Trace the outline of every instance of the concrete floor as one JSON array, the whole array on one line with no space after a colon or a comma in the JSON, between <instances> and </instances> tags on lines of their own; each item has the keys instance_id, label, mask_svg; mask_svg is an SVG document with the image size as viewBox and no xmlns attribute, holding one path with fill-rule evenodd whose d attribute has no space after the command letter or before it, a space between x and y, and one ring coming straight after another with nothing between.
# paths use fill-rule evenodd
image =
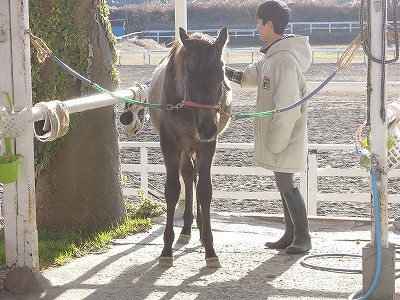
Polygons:
<instances>
[{"instance_id":1,"label":"concrete floor","mask_svg":"<svg viewBox=\"0 0 400 300\"><path fill-rule=\"evenodd\" d=\"M149 232L139 234L115 241L107 253L93 254L74 260L62 267L48 269L42 274L50 285L45 292L15 295L0 291L0 299L14 300L19 299L94 299L98 300L111 299L156 299L191 300L227 299L231 300L254 299L289 300L293 299L328 300L348 299L349 295L362 288L363 276L359 274L352 274L325 271L304 267L301 263L305 255L288 255L283 252L266 249L263 243L275 240L283 233L284 225L281 218L274 216L213 213L212 222L215 248L223 268L213 269L205 267L204 251L199 242L198 230L194 228L191 242L186 245L174 245L174 268L163 268L157 265L163 242L163 224L156 224ZM370 223L366 220L317 218L310 220L313 248L308 254L335 254L335 257L317 258L307 258L307 263L324 267L361 269L361 259L337 255L341 254L361 254L362 249L370 240ZM400 244L400 232L395 230L390 226L389 242ZM400 299L400 283L395 281L395 299ZM175 231L177 236L182 221L178 219Z\"/></svg>"}]
</instances>

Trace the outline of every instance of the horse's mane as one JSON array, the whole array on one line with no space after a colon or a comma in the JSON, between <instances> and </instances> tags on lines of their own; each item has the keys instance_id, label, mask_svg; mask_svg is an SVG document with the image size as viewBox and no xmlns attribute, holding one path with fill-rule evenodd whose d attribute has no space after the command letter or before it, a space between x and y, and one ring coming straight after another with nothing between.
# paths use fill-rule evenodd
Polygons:
<instances>
[{"instance_id":1,"label":"horse's mane","mask_svg":"<svg viewBox=\"0 0 400 300\"><path fill-rule=\"evenodd\" d=\"M187 50L180 40L176 40L173 44L169 53L168 58L174 62L176 71L175 75L177 80L180 81L183 79L184 71L184 62L186 65L189 69L201 71L206 69L211 66L215 64L217 59L219 59L217 52L217 48L214 44L215 39L210 36L200 33L194 33L189 36L190 37Z\"/></svg>"}]
</instances>

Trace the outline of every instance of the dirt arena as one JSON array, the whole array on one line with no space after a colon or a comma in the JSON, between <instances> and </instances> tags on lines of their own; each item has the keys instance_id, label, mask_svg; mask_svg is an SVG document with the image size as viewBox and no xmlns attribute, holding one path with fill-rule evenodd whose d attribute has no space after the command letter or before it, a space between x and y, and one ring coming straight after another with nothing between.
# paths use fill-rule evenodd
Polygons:
<instances>
[{"instance_id":1,"label":"dirt arena","mask_svg":"<svg viewBox=\"0 0 400 300\"><path fill-rule=\"evenodd\" d=\"M308 101L309 109L308 125L309 135L309 143L322 144L354 144L354 133L358 126L364 122L366 117L366 96L365 92L353 93L334 93L320 92ZM220 199L213 199L212 204L213 211L220 212L245 212L268 213L282 213L280 200L263 201L248 199L242 200ZM216 189L244 190L261 191L275 189L273 178L262 178L243 176L228 177L216 174L213 178L213 183ZM370 206L366 203L342 202L340 203L318 203L317 213L321 216L370 217ZM326 177L319 179L318 186L321 192L368 192L370 187L368 178L358 180L345 178ZM359 156L354 152L322 151L318 152L318 167L325 167L329 166L339 168L359 167ZM219 138L220 142L248 143L253 141L252 119L243 120L232 121L227 129ZM215 158L215 165L247 166L252 164L252 151L218 149ZM142 82L150 77L155 66L139 66L118 66L121 82L121 88L127 88L135 81ZM233 114L247 113L255 110L256 91L240 90L233 93ZM338 73L332 81L348 81L365 82L367 72L365 64L357 63ZM337 67L335 63L326 64L313 64L305 74L307 81L321 82L331 74ZM126 136L120 126L121 140L144 141L158 141L158 137L150 124L138 135L131 137ZM398 63L387 66L387 81L397 81L400 76L400 69ZM162 191L164 180L163 174L153 174L149 180L151 184ZM389 217L393 218L400 215L400 205L389 204ZM400 184L393 180L389 180L389 193L400 193ZM121 159L126 163L132 161L133 154L129 151L123 150ZM153 163L162 162L162 155L158 152L153 152L150 158ZM241 69L245 64L229 65ZM400 95L388 94L388 99L393 98Z\"/></svg>"}]
</instances>

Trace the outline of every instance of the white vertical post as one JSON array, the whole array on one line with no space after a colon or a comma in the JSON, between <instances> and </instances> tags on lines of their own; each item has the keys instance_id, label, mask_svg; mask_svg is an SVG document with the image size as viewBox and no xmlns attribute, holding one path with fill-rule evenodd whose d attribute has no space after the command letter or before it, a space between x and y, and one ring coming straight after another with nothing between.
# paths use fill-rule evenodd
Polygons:
<instances>
[{"instance_id":1,"label":"white vertical post","mask_svg":"<svg viewBox=\"0 0 400 300\"><path fill-rule=\"evenodd\" d=\"M377 182L372 182L373 185L377 184L379 208L379 221L372 215L373 222L371 228L371 244L363 248L363 291L365 298L372 300L393 299L395 292L395 249L394 245L389 245L388 236L388 180L387 127L388 122L387 111L387 101L385 92L386 82L382 82L382 77L386 72L386 68L382 68L381 64L371 60L371 104L370 108L371 114L371 167L377 161ZM386 19L384 22L382 17L387 15L386 9L387 5L387 0L371 0L371 29L370 46L372 56L380 60L386 60ZM381 231L380 236L378 236L374 226L379 222ZM376 238L382 242L382 247L376 243ZM380 269L378 274L378 262ZM381 256L381 261L377 258ZM375 277L379 280L374 281Z\"/></svg>"},{"instance_id":2,"label":"white vertical post","mask_svg":"<svg viewBox=\"0 0 400 300\"><path fill-rule=\"evenodd\" d=\"M20 175L16 184L10 187L11 196L16 196L17 204L17 237L18 241L17 266L23 268L28 268L34 272L38 267L38 238L36 224L36 210L34 160L33 131L28 129L32 128L32 124L28 124L25 134L16 139L16 153L22 155L24 159L24 163L20 166ZM32 106L31 62L30 59L30 41L29 36L26 32L29 27L29 17L28 0L16 1L9 0L10 6L10 19L12 42L12 67L13 97L16 107L27 107L30 112ZM8 198L7 193L6 191L5 198Z\"/></svg>"},{"instance_id":3,"label":"white vertical post","mask_svg":"<svg viewBox=\"0 0 400 300\"><path fill-rule=\"evenodd\" d=\"M145 194L148 194L148 176L149 178L148 169L148 151L147 147L141 147L140 150L140 155L141 175L141 188L144 190Z\"/></svg>"},{"instance_id":4,"label":"white vertical post","mask_svg":"<svg viewBox=\"0 0 400 300\"><path fill-rule=\"evenodd\" d=\"M308 215L309 214L310 215L316 216L317 214L317 194L318 190L317 185L318 181L317 176L318 169L317 171L317 150L311 150L308 155L308 161L307 184L307 203L306 201Z\"/></svg>"},{"instance_id":5,"label":"white vertical post","mask_svg":"<svg viewBox=\"0 0 400 300\"><path fill-rule=\"evenodd\" d=\"M381 87L381 65L371 60L371 82L372 86L371 97L371 153L377 155L379 162L379 168L383 170L380 177L379 187L381 238L383 247L387 248L389 244L388 239L388 212L387 208L388 198L388 184L387 169L388 165L387 150L387 102L385 90L386 84ZM386 37L384 32L382 32L382 1L372 1L371 6L371 43L370 41L372 55L376 58L381 59L382 53L382 43L386 43ZM375 233L374 226L372 226L371 242L375 245ZM384 109L384 118L382 119L381 110ZM384 101L382 104L381 97L382 93L384 97Z\"/></svg>"},{"instance_id":6,"label":"white vertical post","mask_svg":"<svg viewBox=\"0 0 400 300\"><path fill-rule=\"evenodd\" d=\"M11 51L10 15L9 13L10 9L9 0L0 0L0 29L2 36L0 44L0 54L1 52L0 61L0 92L8 92L12 95L12 67L11 63L12 58ZM3 203L5 224L7 222L7 227L5 228L6 246L6 266L12 266L17 260L17 239L11 236L16 233L16 216L17 206L15 184L3 185L4 198ZM3 95L0 100L3 105L7 105ZM4 151L4 142L2 148Z\"/></svg>"},{"instance_id":7,"label":"white vertical post","mask_svg":"<svg viewBox=\"0 0 400 300\"><path fill-rule=\"evenodd\" d=\"M181 27L187 30L187 0L175 0L175 38L179 40L179 27Z\"/></svg>"},{"instance_id":8,"label":"white vertical post","mask_svg":"<svg viewBox=\"0 0 400 300\"><path fill-rule=\"evenodd\" d=\"M27 130L22 136L17 138L14 147L14 152L23 156L24 161L20 168L20 176L16 183L4 184L4 191L5 236L6 244L6 263L7 267L27 268L35 272L38 268L38 247L36 223L36 214L33 148L33 130ZM0 90L8 92L12 96L16 109L26 107L31 110L32 105L29 36L25 33L29 26L28 0L15 1L11 0L0 0L1 18L5 19L4 29L6 33L6 40L0 43ZM28 128L32 128L32 124L28 124Z\"/></svg>"},{"instance_id":9,"label":"white vertical post","mask_svg":"<svg viewBox=\"0 0 400 300\"><path fill-rule=\"evenodd\" d=\"M304 171L300 172L299 184L299 188L304 199L304 201L307 207L308 197L308 165L307 163L307 167Z\"/></svg>"}]
</instances>

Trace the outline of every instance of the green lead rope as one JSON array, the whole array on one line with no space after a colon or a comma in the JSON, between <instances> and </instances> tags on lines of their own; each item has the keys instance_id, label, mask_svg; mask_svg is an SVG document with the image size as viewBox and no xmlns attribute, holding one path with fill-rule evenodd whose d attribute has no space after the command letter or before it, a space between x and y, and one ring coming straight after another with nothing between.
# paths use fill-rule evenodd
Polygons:
<instances>
[{"instance_id":1,"label":"green lead rope","mask_svg":"<svg viewBox=\"0 0 400 300\"><path fill-rule=\"evenodd\" d=\"M160 105L151 103L142 102L130 99L125 97L119 96L110 91L107 90L103 88L95 83L91 83L91 87L96 90L102 93L108 94L114 98L118 100L120 100L124 102L136 105L152 108L160 108Z\"/></svg>"},{"instance_id":2,"label":"green lead rope","mask_svg":"<svg viewBox=\"0 0 400 300\"><path fill-rule=\"evenodd\" d=\"M261 117L265 116L272 115L278 112L277 110L272 110L268 111L260 112L256 113L246 114L235 115L235 120L243 119L248 118L254 118Z\"/></svg>"}]
</instances>

